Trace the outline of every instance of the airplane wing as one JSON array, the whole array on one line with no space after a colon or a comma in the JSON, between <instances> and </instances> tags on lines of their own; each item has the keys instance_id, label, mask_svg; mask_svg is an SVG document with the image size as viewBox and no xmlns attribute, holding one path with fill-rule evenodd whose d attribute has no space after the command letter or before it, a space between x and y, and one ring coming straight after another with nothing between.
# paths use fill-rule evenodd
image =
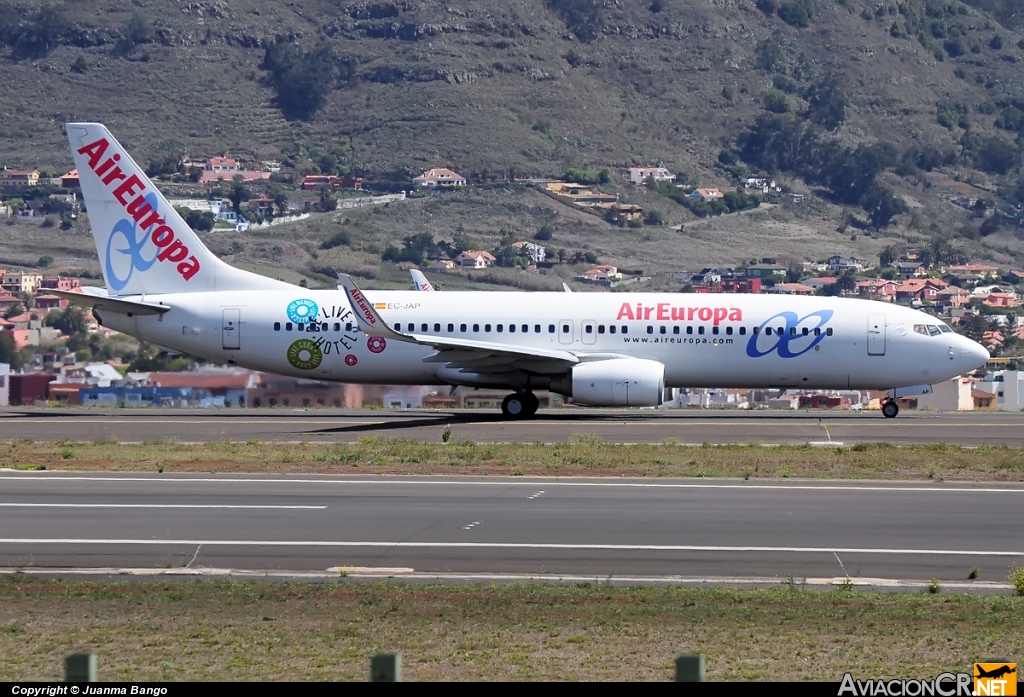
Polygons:
<instances>
[{"instance_id":1,"label":"airplane wing","mask_svg":"<svg viewBox=\"0 0 1024 697\"><path fill-rule=\"evenodd\" d=\"M359 327L366 335L432 347L438 351L424 360L431 362L453 363L457 366L482 370L508 369L510 363L523 368L529 367L539 372L560 372L579 362L581 358L568 351L530 347L458 338L404 333L395 330L388 325L347 274L339 274L338 278L354 313Z\"/></svg>"},{"instance_id":2,"label":"airplane wing","mask_svg":"<svg viewBox=\"0 0 1024 697\"><path fill-rule=\"evenodd\" d=\"M171 309L169 306L141 301L110 297L106 295L103 289L90 289L79 292L66 291L51 289L46 292L69 300L73 304L92 309L130 315L146 315L161 314Z\"/></svg>"}]
</instances>

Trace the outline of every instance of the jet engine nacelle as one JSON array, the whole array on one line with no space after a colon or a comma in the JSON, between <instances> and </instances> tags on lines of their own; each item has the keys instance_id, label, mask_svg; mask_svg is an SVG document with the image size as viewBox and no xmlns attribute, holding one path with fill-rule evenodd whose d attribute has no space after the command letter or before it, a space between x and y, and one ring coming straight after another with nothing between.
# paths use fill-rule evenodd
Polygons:
<instances>
[{"instance_id":1,"label":"jet engine nacelle","mask_svg":"<svg viewBox=\"0 0 1024 697\"><path fill-rule=\"evenodd\" d=\"M633 358L612 359L581 363L574 366L571 374L561 381L553 381L552 390L571 396L575 403L590 406L657 406L663 402L665 379L665 365L653 360Z\"/></svg>"}]
</instances>

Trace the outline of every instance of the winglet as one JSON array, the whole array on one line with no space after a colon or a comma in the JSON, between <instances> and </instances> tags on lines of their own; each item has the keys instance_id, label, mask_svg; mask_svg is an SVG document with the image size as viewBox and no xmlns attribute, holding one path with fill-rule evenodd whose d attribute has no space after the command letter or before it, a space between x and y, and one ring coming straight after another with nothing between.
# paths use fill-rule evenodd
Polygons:
<instances>
[{"instance_id":1,"label":"winglet","mask_svg":"<svg viewBox=\"0 0 1024 697\"><path fill-rule=\"evenodd\" d=\"M414 284L414 289L418 291L435 291L433 287L420 270L416 269L410 269L410 273Z\"/></svg>"},{"instance_id":2,"label":"winglet","mask_svg":"<svg viewBox=\"0 0 1024 697\"><path fill-rule=\"evenodd\" d=\"M565 293L571 293L573 292L567 283L563 282L562 285Z\"/></svg>"},{"instance_id":3,"label":"winglet","mask_svg":"<svg viewBox=\"0 0 1024 697\"><path fill-rule=\"evenodd\" d=\"M338 273L338 279L341 287L345 293L355 317L359 329L367 335L403 341L415 341L411 337L397 332L388 326L381 316L377 312L373 305L356 285L349 275Z\"/></svg>"}]
</instances>

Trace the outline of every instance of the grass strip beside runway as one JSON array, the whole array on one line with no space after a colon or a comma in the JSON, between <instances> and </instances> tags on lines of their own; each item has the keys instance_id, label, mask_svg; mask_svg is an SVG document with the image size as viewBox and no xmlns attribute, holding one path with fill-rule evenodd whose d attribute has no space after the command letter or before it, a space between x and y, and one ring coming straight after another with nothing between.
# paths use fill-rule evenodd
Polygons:
<instances>
[{"instance_id":1,"label":"grass strip beside runway","mask_svg":"<svg viewBox=\"0 0 1024 697\"><path fill-rule=\"evenodd\" d=\"M16 574L0 581L0 681L59 680L65 653L80 650L96 651L102 680L366 680L370 654L401 651L406 680L672 680L675 654L704 652L709 680L839 680L847 670L857 677L930 677L944 671L968 671L972 662L991 656L1024 656L1024 597L805 590L798 585L774 590L747 590L543 585L451 586L346 583L328 584L211 581L120 583L40 580Z\"/></svg>"},{"instance_id":2,"label":"grass strip beside runway","mask_svg":"<svg viewBox=\"0 0 1024 697\"><path fill-rule=\"evenodd\" d=\"M467 441L436 443L368 437L354 443L303 443L217 442L189 444L172 441L125 443L102 441L88 443L13 441L0 442L0 468L62 470L354 474L431 474L464 475L820 478L1024 482L1024 448L1003 446L971 448L944 445L896 446L885 444L860 444L850 447L730 445L698 446L672 443L621 445L603 443L588 434L576 434L566 442L550 444L479 444Z\"/></svg>"}]
</instances>

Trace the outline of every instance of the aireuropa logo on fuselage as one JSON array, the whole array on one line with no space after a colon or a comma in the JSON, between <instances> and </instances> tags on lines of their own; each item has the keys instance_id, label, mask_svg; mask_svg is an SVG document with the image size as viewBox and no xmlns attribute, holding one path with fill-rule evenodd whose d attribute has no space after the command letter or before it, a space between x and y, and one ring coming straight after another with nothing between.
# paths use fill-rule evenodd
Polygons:
<instances>
[{"instance_id":1,"label":"aireuropa logo on fuselage","mask_svg":"<svg viewBox=\"0 0 1024 697\"><path fill-rule=\"evenodd\" d=\"M143 194L147 187L136 174L127 175L117 164L123 157L118 151L103 159L110 145L107 139L101 138L78 149L77 153L88 157L88 165L105 187L113 188L112 194L129 215L115 224L108 239L104 263L108 282L113 290L120 291L126 287L134 271L145 272L157 261L175 264L177 273L187 282L200 271L200 263L159 214L156 193ZM122 238L124 246L115 246L115 238ZM122 255L115 261L114 250ZM146 249L150 250L150 254L143 254ZM125 270L125 259L129 263Z\"/></svg>"},{"instance_id":2,"label":"aireuropa logo on fuselage","mask_svg":"<svg viewBox=\"0 0 1024 697\"><path fill-rule=\"evenodd\" d=\"M828 336L823 326L833 317L834 311L825 309L800 317L796 313L789 311L780 312L762 323L748 341L745 351L749 357L758 358L776 352L780 358L796 358L816 348Z\"/></svg>"}]
</instances>

